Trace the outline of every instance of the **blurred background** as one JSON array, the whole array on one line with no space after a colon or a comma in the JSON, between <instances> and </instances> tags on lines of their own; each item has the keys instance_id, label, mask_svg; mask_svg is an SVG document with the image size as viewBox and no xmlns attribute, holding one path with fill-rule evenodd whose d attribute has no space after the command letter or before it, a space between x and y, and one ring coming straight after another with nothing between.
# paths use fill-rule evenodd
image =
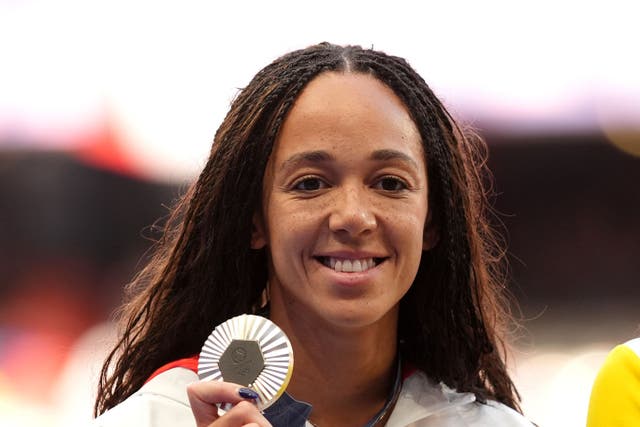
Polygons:
<instances>
[{"instance_id":1,"label":"blurred background","mask_svg":"<svg viewBox=\"0 0 640 427\"><path fill-rule=\"evenodd\" d=\"M407 58L460 120L475 128L488 142L497 195L495 202L505 229L511 267L511 290L519 301L523 327L516 332L510 366L522 396L524 412L541 426L584 426L591 382L609 349L640 334L640 61L636 52L640 34L636 1L441 2L350 2L326 1L308 5L293 1L229 2L74 1L0 0L0 426L84 425L91 417L96 380L102 359L114 338L113 315L154 234L149 227L162 217L203 166L212 138L234 95L263 66L285 52L321 41L368 46Z\"/></svg>"}]
</instances>

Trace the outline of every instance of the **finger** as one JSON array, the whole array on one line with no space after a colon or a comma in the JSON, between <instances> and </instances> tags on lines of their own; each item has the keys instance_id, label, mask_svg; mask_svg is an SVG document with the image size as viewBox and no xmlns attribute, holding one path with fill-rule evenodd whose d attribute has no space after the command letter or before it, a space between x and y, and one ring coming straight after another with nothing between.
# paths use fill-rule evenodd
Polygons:
<instances>
[{"instance_id":1,"label":"finger","mask_svg":"<svg viewBox=\"0 0 640 427\"><path fill-rule=\"evenodd\" d=\"M247 390L236 384L216 381L201 381L192 383L187 386L187 393L191 407L193 413L198 427L207 426L219 418L218 409L216 405L224 403L236 404L246 399L238 393L241 389L245 391ZM243 396L248 396L244 392Z\"/></svg>"},{"instance_id":2,"label":"finger","mask_svg":"<svg viewBox=\"0 0 640 427\"><path fill-rule=\"evenodd\" d=\"M187 391L188 395L193 397L200 401L211 404L224 403L228 403L235 404L244 400L253 400L258 398L258 394L254 391L245 387L233 383L218 381L199 381L187 385Z\"/></svg>"},{"instance_id":3,"label":"finger","mask_svg":"<svg viewBox=\"0 0 640 427\"><path fill-rule=\"evenodd\" d=\"M204 427L208 426L218 418L218 408L215 403L211 403L204 398L209 395L204 393L200 384L198 382L187 385L187 393L189 400L191 409L195 419L197 427Z\"/></svg>"},{"instance_id":4,"label":"finger","mask_svg":"<svg viewBox=\"0 0 640 427\"><path fill-rule=\"evenodd\" d=\"M230 410L218 419L215 425L217 427L236 427L241 426L245 427L249 426L256 427L271 427L271 425L267 419L261 414L256 405L248 401L242 401L238 403Z\"/></svg>"}]
</instances>

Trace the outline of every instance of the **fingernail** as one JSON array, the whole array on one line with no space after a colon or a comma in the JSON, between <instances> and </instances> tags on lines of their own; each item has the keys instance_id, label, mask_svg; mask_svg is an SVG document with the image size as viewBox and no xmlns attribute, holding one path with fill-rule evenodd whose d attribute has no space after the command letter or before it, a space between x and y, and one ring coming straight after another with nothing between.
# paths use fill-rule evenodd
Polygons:
<instances>
[{"instance_id":1,"label":"fingernail","mask_svg":"<svg viewBox=\"0 0 640 427\"><path fill-rule=\"evenodd\" d=\"M239 388L238 393L242 398L246 399L250 399L254 400L258 399L259 395L254 391L248 388Z\"/></svg>"}]
</instances>

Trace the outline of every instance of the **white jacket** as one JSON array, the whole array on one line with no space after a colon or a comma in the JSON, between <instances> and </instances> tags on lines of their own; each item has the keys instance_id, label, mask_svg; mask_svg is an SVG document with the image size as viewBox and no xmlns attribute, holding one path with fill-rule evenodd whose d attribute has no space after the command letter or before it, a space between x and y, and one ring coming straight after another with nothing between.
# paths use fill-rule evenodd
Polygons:
<instances>
[{"instance_id":1,"label":"white jacket","mask_svg":"<svg viewBox=\"0 0 640 427\"><path fill-rule=\"evenodd\" d=\"M458 393L441 384L435 386L423 373L418 371L404 380L397 402L386 425L388 427L496 427L504 426L531 427L531 423L518 413L505 405L490 400L485 404L478 403L472 393ZM187 384L198 380L197 374L187 368L173 368L153 378L138 391L121 403L93 421L93 426L108 427L187 427L195 426L195 421L190 408L186 391ZM306 427L312 427L307 421Z\"/></svg>"}]
</instances>

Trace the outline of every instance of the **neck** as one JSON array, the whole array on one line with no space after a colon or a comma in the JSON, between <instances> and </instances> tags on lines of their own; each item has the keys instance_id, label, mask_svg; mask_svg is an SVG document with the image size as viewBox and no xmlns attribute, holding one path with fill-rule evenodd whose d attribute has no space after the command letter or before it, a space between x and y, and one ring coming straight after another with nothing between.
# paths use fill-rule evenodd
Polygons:
<instances>
[{"instance_id":1,"label":"neck","mask_svg":"<svg viewBox=\"0 0 640 427\"><path fill-rule=\"evenodd\" d=\"M297 399L310 403L313 407L311 418L316 425L362 426L383 408L392 387L396 366L397 310L392 310L376 323L361 328L341 328L313 321L311 316L297 316L295 322L290 322L288 316L272 312L272 318L286 332L292 343L294 349L295 365L293 375L287 390L289 394Z\"/></svg>"}]
</instances>

